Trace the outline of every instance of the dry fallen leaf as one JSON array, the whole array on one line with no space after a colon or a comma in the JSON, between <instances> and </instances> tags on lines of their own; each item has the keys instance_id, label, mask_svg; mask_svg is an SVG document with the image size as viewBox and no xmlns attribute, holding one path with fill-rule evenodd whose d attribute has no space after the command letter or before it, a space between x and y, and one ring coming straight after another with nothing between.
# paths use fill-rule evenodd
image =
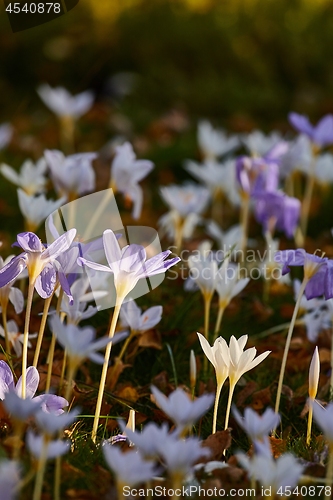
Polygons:
<instances>
[{"instance_id":1,"label":"dry fallen leaf","mask_svg":"<svg viewBox=\"0 0 333 500\"><path fill-rule=\"evenodd\" d=\"M229 428L222 431L218 431L214 434L212 434L202 441L202 446L210 449L211 453L210 457L203 460L201 458L200 463L205 463L209 461L214 461L221 460L224 451L230 447L232 439L231 436L231 429Z\"/></svg>"}]
</instances>

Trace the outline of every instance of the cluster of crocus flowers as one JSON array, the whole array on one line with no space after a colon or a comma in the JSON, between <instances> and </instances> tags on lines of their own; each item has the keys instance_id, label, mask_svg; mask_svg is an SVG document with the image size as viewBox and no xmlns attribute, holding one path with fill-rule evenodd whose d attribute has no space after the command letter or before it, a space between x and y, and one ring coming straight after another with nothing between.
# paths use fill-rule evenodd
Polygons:
<instances>
[{"instance_id":1,"label":"cluster of crocus flowers","mask_svg":"<svg viewBox=\"0 0 333 500\"><path fill-rule=\"evenodd\" d=\"M212 347L203 335L198 333L199 340L202 348L205 354L214 367L216 375L217 383L213 422L213 433L216 433L216 426L218 406L221 390L227 378L229 378L229 395L225 420L225 430L228 426L231 404L235 387L240 378L248 371L254 368L260 363L269 355L271 351L267 351L256 357L257 350L253 347L244 351L248 338L247 334L242 336L238 339L231 335L229 347L223 337L218 337Z\"/></svg>"},{"instance_id":2,"label":"cluster of crocus flowers","mask_svg":"<svg viewBox=\"0 0 333 500\"><path fill-rule=\"evenodd\" d=\"M275 260L279 263L283 265L282 274L286 274L290 271L290 267L295 266L303 266L304 274L302 283L300 287L292 318L290 323L284 351L280 373L276 400L275 411L278 412L279 408L283 381L286 365L290 344L294 327L301 302L304 293L307 299L311 299L315 297L323 295L328 299L333 297L333 270L332 261L314 254L307 254L304 249L298 249L296 250L290 250L280 251L276 253Z\"/></svg>"}]
</instances>

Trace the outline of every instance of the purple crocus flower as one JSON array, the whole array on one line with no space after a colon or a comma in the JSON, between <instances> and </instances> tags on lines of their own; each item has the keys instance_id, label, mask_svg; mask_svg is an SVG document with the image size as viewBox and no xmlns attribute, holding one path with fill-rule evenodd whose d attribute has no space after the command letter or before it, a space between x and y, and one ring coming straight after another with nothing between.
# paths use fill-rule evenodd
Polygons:
<instances>
[{"instance_id":1,"label":"purple crocus flower","mask_svg":"<svg viewBox=\"0 0 333 500\"><path fill-rule=\"evenodd\" d=\"M118 242L115 234L110 229L103 232L103 243L106 257L109 267L79 257L78 262L98 271L105 271L113 274L115 287L119 301L123 301L126 296L136 285L140 279L149 277L166 272L171 267L180 261L180 257L176 257L165 260L172 252L169 250L162 252L151 258L146 261L146 252L143 246L135 244L128 245L121 249Z\"/></svg>"},{"instance_id":2,"label":"purple crocus flower","mask_svg":"<svg viewBox=\"0 0 333 500\"><path fill-rule=\"evenodd\" d=\"M264 191L255 197L255 216L258 222L262 224L265 232L270 231L275 228L285 233L287 237L292 237L297 226L300 215L301 203L297 198L290 197L281 192L266 192Z\"/></svg>"},{"instance_id":3,"label":"purple crocus flower","mask_svg":"<svg viewBox=\"0 0 333 500\"><path fill-rule=\"evenodd\" d=\"M26 400L21 398L22 392L22 377L20 377L16 385L15 384L12 372L7 363L1 360L0 363L0 400L4 400L7 410L11 413L19 415L23 411L31 412L32 406L27 406L27 410L22 410L22 406L25 406ZM68 401L62 397L51 394L44 394L34 397L38 387L40 378L39 374L36 368L32 366L27 369L26 382L26 398L36 404L36 409L40 408L46 413L51 413L57 415L64 413L62 408L68 405Z\"/></svg>"},{"instance_id":4,"label":"purple crocus flower","mask_svg":"<svg viewBox=\"0 0 333 500\"><path fill-rule=\"evenodd\" d=\"M236 178L242 190L250 195L255 195L263 191L273 192L278 188L279 170L279 165L282 157L287 151L289 146L285 141L281 141L268 151L264 157L251 157L243 156L238 158L236 162Z\"/></svg>"},{"instance_id":5,"label":"purple crocus flower","mask_svg":"<svg viewBox=\"0 0 333 500\"><path fill-rule=\"evenodd\" d=\"M309 280L305 288L305 295L308 300L323 295L326 300L333 297L333 261L326 258L320 257L318 255L306 253L304 249L278 251L275 255L275 261L283 264L282 274L284 275L290 272L290 267L297 266L304 266L304 277Z\"/></svg>"},{"instance_id":6,"label":"purple crocus flower","mask_svg":"<svg viewBox=\"0 0 333 500\"><path fill-rule=\"evenodd\" d=\"M292 112L288 117L290 122L297 131L304 134L309 137L314 144L319 147L324 147L329 145L333 143L333 115L329 114L324 116L314 127L310 122L307 116Z\"/></svg>"},{"instance_id":7,"label":"purple crocus flower","mask_svg":"<svg viewBox=\"0 0 333 500\"><path fill-rule=\"evenodd\" d=\"M35 288L39 295L44 298L49 297L53 293L56 283L56 273L57 269L54 263L55 259L63 252L69 248L76 234L76 229L71 229L55 240L52 244L47 247L44 246L38 236L30 232L21 233L17 235L17 242L15 245L21 247L25 252L15 257L6 265L0 271L0 288L15 280L22 271L27 267L30 282Z\"/></svg>"}]
</instances>

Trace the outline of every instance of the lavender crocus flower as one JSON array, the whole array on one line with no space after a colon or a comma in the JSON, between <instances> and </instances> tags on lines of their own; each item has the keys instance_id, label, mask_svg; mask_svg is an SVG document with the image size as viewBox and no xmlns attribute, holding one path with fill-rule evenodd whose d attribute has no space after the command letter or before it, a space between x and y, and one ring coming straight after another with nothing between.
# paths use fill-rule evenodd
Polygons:
<instances>
[{"instance_id":1,"label":"lavender crocus flower","mask_svg":"<svg viewBox=\"0 0 333 500\"><path fill-rule=\"evenodd\" d=\"M6 286L17 278L18 275L27 267L30 283L34 285L36 290L43 298L51 296L54 290L56 282L56 269L54 265L55 259L63 252L69 248L76 234L76 229L72 229L58 238L50 245L46 248L35 233L27 232L18 234L16 246L21 247L25 252L15 257L6 265L0 271L0 287Z\"/></svg>"},{"instance_id":2,"label":"lavender crocus flower","mask_svg":"<svg viewBox=\"0 0 333 500\"><path fill-rule=\"evenodd\" d=\"M19 314L22 312L24 305L24 299L22 291L20 289L13 286L13 281L0 288L0 313L4 307L6 310L9 300L13 305L16 313ZM0 272L14 257L14 255L11 255L4 260L0 256Z\"/></svg>"},{"instance_id":3,"label":"lavender crocus flower","mask_svg":"<svg viewBox=\"0 0 333 500\"><path fill-rule=\"evenodd\" d=\"M296 198L288 196L281 192L267 192L263 191L255 197L255 217L263 226L265 234L268 230L271 234L275 228L285 233L288 238L293 237L295 231L299 220L301 205L300 201Z\"/></svg>"},{"instance_id":4,"label":"lavender crocus flower","mask_svg":"<svg viewBox=\"0 0 333 500\"><path fill-rule=\"evenodd\" d=\"M155 306L148 309L142 313L141 307L140 309L134 300L132 300L123 304L120 312L120 316L122 325L126 327L129 326L132 331L139 332L144 332L153 328L160 322L162 316L163 308L162 306Z\"/></svg>"},{"instance_id":5,"label":"lavender crocus flower","mask_svg":"<svg viewBox=\"0 0 333 500\"><path fill-rule=\"evenodd\" d=\"M15 500L18 496L18 490L17 486L20 481L20 469L18 463L14 461L5 460L1 460L0 465L0 473L1 495L2 500Z\"/></svg>"},{"instance_id":6,"label":"lavender crocus flower","mask_svg":"<svg viewBox=\"0 0 333 500\"><path fill-rule=\"evenodd\" d=\"M236 164L236 178L242 190L249 195L255 195L263 191L274 192L278 188L279 170L279 166L282 156L288 151L288 144L284 141L282 141L277 144L264 156L260 158L243 156L238 158Z\"/></svg>"},{"instance_id":7,"label":"lavender crocus flower","mask_svg":"<svg viewBox=\"0 0 333 500\"><path fill-rule=\"evenodd\" d=\"M299 249L295 250L287 250L275 252L275 261L283 265L282 272L282 276L290 272L290 267L297 266L304 266L304 277L308 279L308 282L305 288L305 295L307 299L312 299L312 298L324 295L326 300L333 297L333 261L314 254L309 254L303 249Z\"/></svg>"},{"instance_id":8,"label":"lavender crocus flower","mask_svg":"<svg viewBox=\"0 0 333 500\"><path fill-rule=\"evenodd\" d=\"M25 405L26 400L29 400L35 404L36 409L40 408L46 413L51 413L57 415L64 413L62 408L68 405L67 399L51 394L44 394L34 397L38 387L40 378L37 369L32 366L27 369L26 386L26 399L21 399L22 391L22 377L20 377L16 385L15 384L12 372L7 363L1 360L0 363L0 400L4 400L4 403L10 413L12 413L18 416L26 411L31 412L29 411L35 407ZM23 406L27 406L27 408L22 410Z\"/></svg>"},{"instance_id":9,"label":"lavender crocus flower","mask_svg":"<svg viewBox=\"0 0 333 500\"><path fill-rule=\"evenodd\" d=\"M45 445L43 436L38 435L29 430L27 433L26 442L29 450L32 455L37 459L38 459L42 456ZM65 441L59 440L54 440L52 441L48 441L47 448L47 459L52 459L65 454L70 450L70 440Z\"/></svg>"},{"instance_id":10,"label":"lavender crocus flower","mask_svg":"<svg viewBox=\"0 0 333 500\"><path fill-rule=\"evenodd\" d=\"M121 303L127 295L136 285L140 279L146 278L166 272L172 266L180 261L180 257L176 257L165 260L172 252L168 250L160 253L146 261L146 252L143 246L135 244L128 245L121 249L118 242L115 234L110 229L103 232L103 243L106 257L109 267L90 261L84 258L79 258L78 262L98 271L113 273L114 277L114 282L117 294L117 300Z\"/></svg>"},{"instance_id":11,"label":"lavender crocus flower","mask_svg":"<svg viewBox=\"0 0 333 500\"><path fill-rule=\"evenodd\" d=\"M297 113L293 112L289 114L289 120L290 122L298 132L302 133L308 136L315 145L320 148L325 147L333 143L333 115L329 114L324 116L314 127L310 122L307 116L301 115Z\"/></svg>"}]
</instances>

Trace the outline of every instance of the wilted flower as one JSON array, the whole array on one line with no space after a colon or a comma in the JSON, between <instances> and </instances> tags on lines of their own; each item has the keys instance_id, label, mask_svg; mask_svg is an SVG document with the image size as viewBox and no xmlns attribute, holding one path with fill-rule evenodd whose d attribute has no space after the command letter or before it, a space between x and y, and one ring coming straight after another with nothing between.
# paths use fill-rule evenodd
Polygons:
<instances>
[{"instance_id":1,"label":"wilted flower","mask_svg":"<svg viewBox=\"0 0 333 500\"><path fill-rule=\"evenodd\" d=\"M47 84L43 84L38 87L37 91L40 97L49 109L55 113L59 117L65 117L69 116L75 119L79 118L89 110L93 104L94 96L92 92L88 91L83 92L74 96L69 93L64 87L58 87L52 88Z\"/></svg>"},{"instance_id":2,"label":"wilted flower","mask_svg":"<svg viewBox=\"0 0 333 500\"><path fill-rule=\"evenodd\" d=\"M29 196L44 192L47 180L45 176L47 166L44 158L42 158L35 164L30 160L26 160L22 165L19 173L11 167L5 164L1 164L0 171L5 178L25 191Z\"/></svg>"},{"instance_id":3,"label":"wilted flower","mask_svg":"<svg viewBox=\"0 0 333 500\"><path fill-rule=\"evenodd\" d=\"M190 429L198 419L206 413L212 405L214 398L211 394L206 394L193 401L190 398L183 390L179 388L172 392L168 398L155 387L153 385L151 389L157 405L164 411L164 412L175 424L179 433L184 433Z\"/></svg>"},{"instance_id":4,"label":"wilted flower","mask_svg":"<svg viewBox=\"0 0 333 500\"><path fill-rule=\"evenodd\" d=\"M112 162L110 186L115 192L121 192L125 197L133 202L133 218L138 219L140 216L142 208L143 196L142 188L138 184L141 180L147 176L154 166L152 162L148 160L137 160L131 144L127 142L122 145L116 147L116 154Z\"/></svg>"}]
</instances>

